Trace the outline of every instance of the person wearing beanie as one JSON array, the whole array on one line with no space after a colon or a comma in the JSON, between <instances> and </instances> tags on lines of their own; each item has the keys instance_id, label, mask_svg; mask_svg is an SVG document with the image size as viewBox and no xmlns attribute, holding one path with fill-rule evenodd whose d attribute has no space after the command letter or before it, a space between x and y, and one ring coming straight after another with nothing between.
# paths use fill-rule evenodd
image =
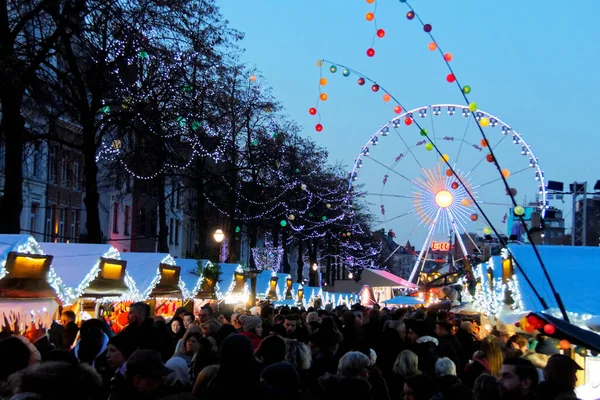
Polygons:
<instances>
[{"instance_id":1,"label":"person wearing beanie","mask_svg":"<svg viewBox=\"0 0 600 400\"><path fill-rule=\"evenodd\" d=\"M410 343L410 348L418 357L419 370L430 376L435 376L435 362L437 357L438 347L439 343L437 339L427 335L425 322L421 320L409 320L406 325L408 332L407 336Z\"/></svg>"},{"instance_id":2,"label":"person wearing beanie","mask_svg":"<svg viewBox=\"0 0 600 400\"><path fill-rule=\"evenodd\" d=\"M131 337L124 335L117 335L110 339L107 347L106 360L109 367L114 369L115 371L114 375L110 383L110 387L111 399L114 394L121 393L125 390L125 383L124 379L126 370L126 364L131 354L137 350L137 346L135 342Z\"/></svg>"},{"instance_id":3,"label":"person wearing beanie","mask_svg":"<svg viewBox=\"0 0 600 400\"><path fill-rule=\"evenodd\" d=\"M243 330L240 334L246 337L251 340L253 350L255 351L259 346L261 342L262 334L262 321L259 317L253 316L247 316L243 321Z\"/></svg>"}]
</instances>

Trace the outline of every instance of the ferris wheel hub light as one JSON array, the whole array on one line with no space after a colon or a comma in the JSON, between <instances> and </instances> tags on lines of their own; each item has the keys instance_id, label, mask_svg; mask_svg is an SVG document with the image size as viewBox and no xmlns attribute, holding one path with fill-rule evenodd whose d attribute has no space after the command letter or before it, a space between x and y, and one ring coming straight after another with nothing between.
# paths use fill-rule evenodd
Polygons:
<instances>
[{"instance_id":1,"label":"ferris wheel hub light","mask_svg":"<svg viewBox=\"0 0 600 400\"><path fill-rule=\"evenodd\" d=\"M451 193L449 191L445 190L441 190L436 193L435 198L435 202L438 206L442 208L446 208L450 206L451 205L453 201L453 197Z\"/></svg>"}]
</instances>

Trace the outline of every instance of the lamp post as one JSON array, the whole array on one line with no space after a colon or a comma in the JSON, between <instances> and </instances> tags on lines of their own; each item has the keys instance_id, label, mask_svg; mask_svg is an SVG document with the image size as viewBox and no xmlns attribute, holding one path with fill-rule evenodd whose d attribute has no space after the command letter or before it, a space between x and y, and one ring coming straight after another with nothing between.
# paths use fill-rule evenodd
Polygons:
<instances>
[{"instance_id":1,"label":"lamp post","mask_svg":"<svg viewBox=\"0 0 600 400\"><path fill-rule=\"evenodd\" d=\"M261 271L254 266L250 266L250 267L244 270L244 272L246 279L250 279L251 293L250 297L247 304L248 308L254 307L256 304L256 290L257 278L260 272Z\"/></svg>"},{"instance_id":2,"label":"lamp post","mask_svg":"<svg viewBox=\"0 0 600 400\"><path fill-rule=\"evenodd\" d=\"M221 256L221 244L223 241L225 237L225 236L224 232L220 229L218 229L214 232L213 237L215 241L218 245L218 255L217 264L220 260Z\"/></svg>"}]
</instances>

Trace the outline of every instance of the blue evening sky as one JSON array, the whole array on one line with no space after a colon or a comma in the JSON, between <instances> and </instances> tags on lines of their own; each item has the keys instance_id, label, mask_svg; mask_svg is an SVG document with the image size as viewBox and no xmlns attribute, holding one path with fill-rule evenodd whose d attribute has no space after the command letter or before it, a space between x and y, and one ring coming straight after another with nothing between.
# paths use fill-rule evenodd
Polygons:
<instances>
[{"instance_id":1,"label":"blue evening sky","mask_svg":"<svg viewBox=\"0 0 600 400\"><path fill-rule=\"evenodd\" d=\"M521 134L534 151L547 179L569 182L587 180L591 187L599 178L597 116L599 108L600 72L598 68L600 49L600 31L595 27L600 15L600 0L556 1L529 0L477 1L412 0L411 4L425 21L433 26L433 33L443 50L453 54L452 65L460 82L473 88L469 98L483 110L497 116ZM340 161L349 166L372 134L394 116L392 104L382 102L382 94L356 84L356 76L344 78L340 70L335 75L323 70L330 83L324 89L330 98L319 106L324 131L318 134L314 128L318 118L308 115L308 108L315 105L318 95L319 68L315 64L317 59L323 58L352 67L378 82L410 109L433 104L465 104L456 86L446 82L447 69L438 53L427 50L429 39L416 19L406 20L407 7L395 0L378 0L377 26L386 30L386 37L375 40L376 57L369 58L364 54L373 42L374 24L365 21L365 14L374 8L364 0L220 0L221 11L232 27L245 33L243 59L256 67L290 117L303 126L303 133L328 149L331 162ZM478 166L479 154L464 152L456 166L464 172L474 169L472 185L482 184L497 178L497 172L484 162ZM419 220L413 215L380 226L396 231L399 242L408 237L417 242L425 237L426 229L422 226L409 236ZM521 171L527 160L509 138L497 150L500 163L512 171ZM387 219L412 209L412 200L376 197L370 200L377 218L381 220L380 203L385 202ZM537 189L533 169L514 176L519 202L535 200ZM442 116L434 122L439 136L461 137L466 128L466 118ZM366 161L359 178L369 192L381 192L384 168ZM389 165L395 154L408 151L400 138L392 136L380 139L379 160ZM506 204L503 187L490 184L477 190L481 199ZM435 167L438 161L421 147L412 149L427 169ZM400 179L385 188L387 193L411 195L413 190ZM420 168L408 159L399 170L412 179L421 175ZM490 208L492 222L503 230L501 219L507 207ZM452 156L459 150L440 140L438 146ZM569 196L566 203L550 202L570 215ZM410 148L420 137L415 129L410 132ZM470 130L468 143L478 143L477 131ZM483 225L480 220L477 225L466 229L481 232ZM494 128L494 138L501 138L500 128Z\"/></svg>"}]
</instances>

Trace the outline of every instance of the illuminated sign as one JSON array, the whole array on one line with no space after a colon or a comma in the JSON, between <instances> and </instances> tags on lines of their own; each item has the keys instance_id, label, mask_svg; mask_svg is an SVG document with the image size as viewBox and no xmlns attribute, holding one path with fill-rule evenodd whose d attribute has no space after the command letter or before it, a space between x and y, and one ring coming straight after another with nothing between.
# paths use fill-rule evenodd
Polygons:
<instances>
[{"instance_id":1,"label":"illuminated sign","mask_svg":"<svg viewBox=\"0 0 600 400\"><path fill-rule=\"evenodd\" d=\"M451 246L450 247L450 243L446 242L439 242L433 241L431 247L432 250L435 251L449 251Z\"/></svg>"}]
</instances>

